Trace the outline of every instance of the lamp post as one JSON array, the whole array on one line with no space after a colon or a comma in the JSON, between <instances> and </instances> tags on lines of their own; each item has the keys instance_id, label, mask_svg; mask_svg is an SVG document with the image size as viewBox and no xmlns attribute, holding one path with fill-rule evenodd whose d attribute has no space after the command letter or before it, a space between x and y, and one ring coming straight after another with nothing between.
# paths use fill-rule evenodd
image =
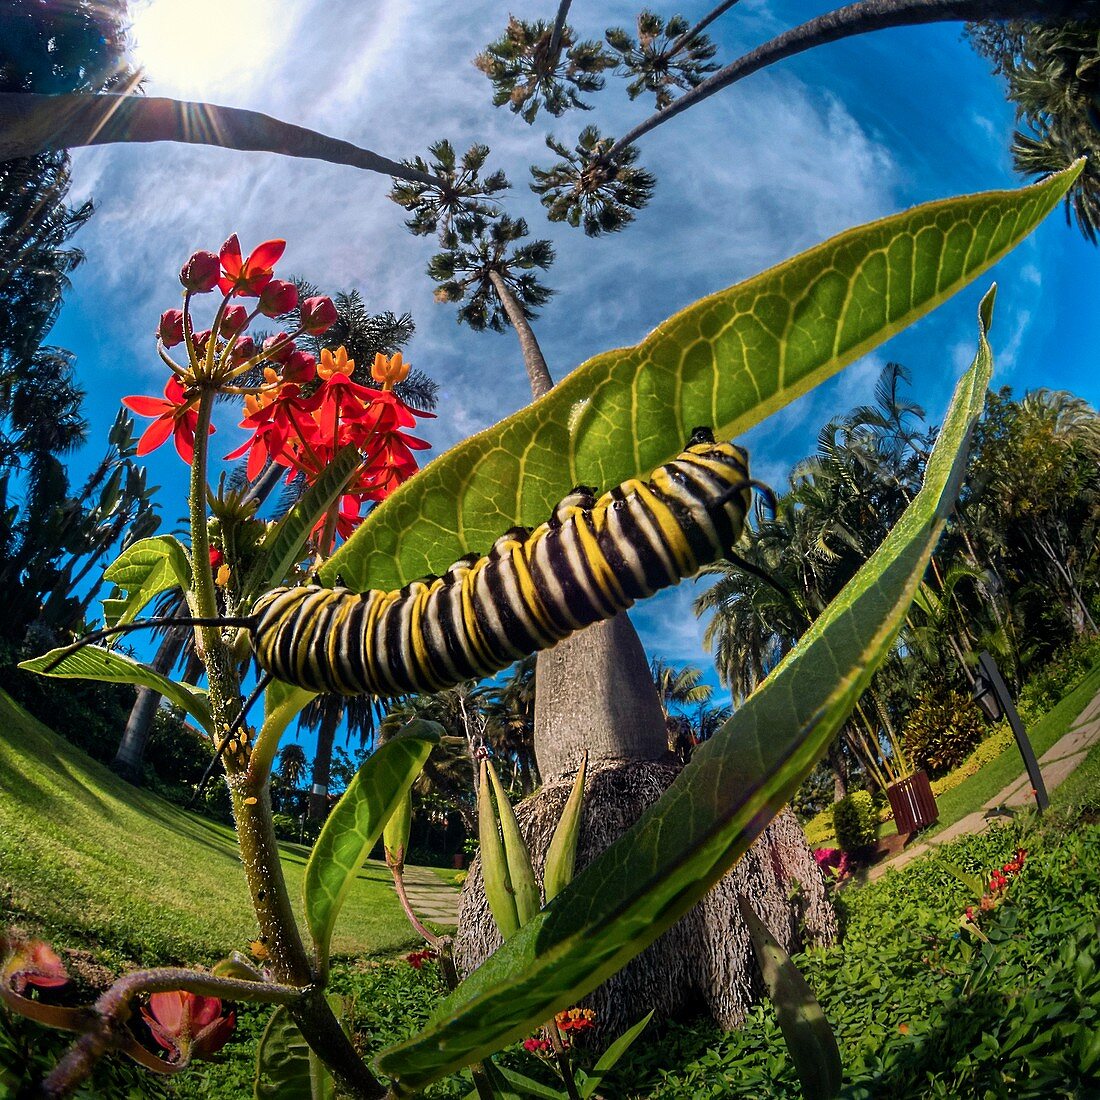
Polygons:
<instances>
[{"instance_id":1,"label":"lamp post","mask_svg":"<svg viewBox=\"0 0 1100 1100\"><path fill-rule=\"evenodd\" d=\"M991 723L995 723L1003 717L1008 719L1028 774L1039 812L1043 812L1049 805L1049 799L1038 763L1028 736L995 661L987 651L983 651L979 656L978 673L972 689L972 696Z\"/></svg>"}]
</instances>

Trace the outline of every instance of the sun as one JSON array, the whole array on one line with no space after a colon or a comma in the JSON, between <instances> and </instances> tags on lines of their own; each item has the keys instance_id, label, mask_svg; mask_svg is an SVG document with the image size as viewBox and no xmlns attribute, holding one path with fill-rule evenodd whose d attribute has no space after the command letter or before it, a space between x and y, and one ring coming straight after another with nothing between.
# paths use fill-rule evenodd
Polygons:
<instances>
[{"instance_id":1,"label":"sun","mask_svg":"<svg viewBox=\"0 0 1100 1100\"><path fill-rule=\"evenodd\" d=\"M272 18L272 6L264 0L147 0L131 7L132 58L144 71L149 91L197 94L236 88L262 77L275 43L276 20Z\"/></svg>"}]
</instances>

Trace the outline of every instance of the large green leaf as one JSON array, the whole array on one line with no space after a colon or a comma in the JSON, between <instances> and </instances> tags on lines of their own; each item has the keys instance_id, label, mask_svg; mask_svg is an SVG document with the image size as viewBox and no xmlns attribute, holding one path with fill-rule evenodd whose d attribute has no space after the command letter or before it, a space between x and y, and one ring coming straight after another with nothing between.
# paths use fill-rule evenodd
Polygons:
<instances>
[{"instance_id":1,"label":"large green leaf","mask_svg":"<svg viewBox=\"0 0 1100 1100\"><path fill-rule=\"evenodd\" d=\"M273 1013L263 1033L258 1050L254 1089L254 1100L336 1100L335 1082L313 1051L284 1006L279 1006ZM327 1000L338 1018L344 1019L349 1011L342 997L329 993Z\"/></svg>"},{"instance_id":2,"label":"large green leaf","mask_svg":"<svg viewBox=\"0 0 1100 1100\"><path fill-rule=\"evenodd\" d=\"M362 456L355 447L346 447L336 455L320 476L306 491L293 507L265 536L258 549L257 562L242 585L243 596L251 597L285 583L295 565L300 561L307 538L312 530L345 488L352 473L362 463Z\"/></svg>"},{"instance_id":3,"label":"large green leaf","mask_svg":"<svg viewBox=\"0 0 1100 1100\"><path fill-rule=\"evenodd\" d=\"M698 301L659 326L637 346L599 354L574 371L541 400L445 453L384 501L321 570L327 583L338 573L356 590L398 587L426 573L442 574L458 556L486 552L496 537L514 524L534 525L546 520L554 504L577 484L609 488L631 477L644 476L679 452L696 426L711 426L720 439L735 436L815 386L934 308L1012 249L1059 201L1082 168L1079 164L1031 187L942 200L848 231L748 281Z\"/></svg>"},{"instance_id":4,"label":"large green leaf","mask_svg":"<svg viewBox=\"0 0 1100 1100\"><path fill-rule=\"evenodd\" d=\"M958 491L970 429L980 413L992 366L986 336L992 293L982 304L979 353L960 384L928 463L924 487L882 545L808 631L797 647L713 739L703 745L663 797L621 838L584 869L569 887L509 940L442 1003L422 1033L381 1053L378 1063L406 1093L507 1045L596 987L638 953L695 904L747 848L796 789L833 739L895 637Z\"/></svg>"},{"instance_id":5,"label":"large green leaf","mask_svg":"<svg viewBox=\"0 0 1100 1100\"><path fill-rule=\"evenodd\" d=\"M197 721L207 733L211 733L213 724L206 690L178 683L160 674L150 667L124 655L93 646L86 646L71 653L67 648L56 649L40 657L21 662L18 667L40 674L62 678L75 678L118 683L128 683L153 689L183 709ZM55 668L48 667L58 660Z\"/></svg>"},{"instance_id":6,"label":"large green leaf","mask_svg":"<svg viewBox=\"0 0 1100 1100\"><path fill-rule=\"evenodd\" d=\"M346 896L390 815L398 806L420 772L434 744L438 743L441 729L436 723L414 719L398 735L384 744L366 760L327 819L308 861L304 883L306 919L315 943L322 971L327 967L328 948L334 924Z\"/></svg>"},{"instance_id":7,"label":"large green leaf","mask_svg":"<svg viewBox=\"0 0 1100 1100\"><path fill-rule=\"evenodd\" d=\"M127 593L126 599L104 601L106 626L130 622L157 594L175 588L190 589L192 580L191 564L186 549L172 536L165 535L140 540L125 550L105 571L104 579L116 585Z\"/></svg>"},{"instance_id":8,"label":"large green leaf","mask_svg":"<svg viewBox=\"0 0 1100 1100\"><path fill-rule=\"evenodd\" d=\"M836 1038L813 992L790 958L771 934L743 895L739 895L739 904L762 975L801 1084L803 1100L831 1100L839 1093L842 1083L842 1064Z\"/></svg>"}]
</instances>

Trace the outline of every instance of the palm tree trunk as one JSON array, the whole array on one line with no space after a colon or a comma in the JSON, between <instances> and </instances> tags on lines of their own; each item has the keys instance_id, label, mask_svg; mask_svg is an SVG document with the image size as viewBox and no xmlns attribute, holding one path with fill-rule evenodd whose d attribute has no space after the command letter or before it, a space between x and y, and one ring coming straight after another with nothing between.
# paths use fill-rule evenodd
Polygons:
<instances>
[{"instance_id":1,"label":"palm tree trunk","mask_svg":"<svg viewBox=\"0 0 1100 1100\"><path fill-rule=\"evenodd\" d=\"M701 34L703 30L719 17L736 4L739 0L725 0L701 20L677 39L669 52L669 58L673 57L677 54Z\"/></svg>"},{"instance_id":2,"label":"palm tree trunk","mask_svg":"<svg viewBox=\"0 0 1100 1100\"><path fill-rule=\"evenodd\" d=\"M312 767L312 785L309 799L308 818L312 821L323 821L327 813L332 754L336 732L343 714L342 708L331 706L325 708L319 728L317 748Z\"/></svg>"},{"instance_id":3,"label":"palm tree trunk","mask_svg":"<svg viewBox=\"0 0 1100 1100\"><path fill-rule=\"evenodd\" d=\"M676 115L721 90L770 65L816 47L857 35L897 27L949 21L964 22L1011 19L1084 19L1094 17L1099 7L1093 0L1001 0L861 0L817 17L779 35L718 71L628 132L605 155L605 160L613 160L622 150Z\"/></svg>"},{"instance_id":4,"label":"palm tree trunk","mask_svg":"<svg viewBox=\"0 0 1100 1100\"><path fill-rule=\"evenodd\" d=\"M561 0L555 19L548 50L549 56L552 57L558 52L567 16L572 0Z\"/></svg>"},{"instance_id":5,"label":"palm tree trunk","mask_svg":"<svg viewBox=\"0 0 1100 1100\"><path fill-rule=\"evenodd\" d=\"M144 754L154 719L160 703L161 695L148 687L140 687L111 767L117 773L132 783L141 784ZM186 640L186 632L178 628L168 630L156 654L152 666L154 670L166 676L178 658Z\"/></svg>"},{"instance_id":6,"label":"palm tree trunk","mask_svg":"<svg viewBox=\"0 0 1100 1100\"><path fill-rule=\"evenodd\" d=\"M533 396L536 400L550 391L554 384L540 347L522 307L499 272L491 269L489 277L505 311L518 337Z\"/></svg>"}]
</instances>

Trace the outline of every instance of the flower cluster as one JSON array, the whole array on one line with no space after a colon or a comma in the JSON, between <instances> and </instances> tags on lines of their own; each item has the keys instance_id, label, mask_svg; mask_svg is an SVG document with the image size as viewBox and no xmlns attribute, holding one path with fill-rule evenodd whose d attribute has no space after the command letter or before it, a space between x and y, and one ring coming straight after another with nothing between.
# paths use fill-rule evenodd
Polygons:
<instances>
[{"instance_id":1,"label":"flower cluster","mask_svg":"<svg viewBox=\"0 0 1100 1100\"><path fill-rule=\"evenodd\" d=\"M838 848L823 848L814 849L813 855L818 867L826 874L833 874L837 881L844 879L850 872L850 860L849 853L845 852Z\"/></svg>"},{"instance_id":2,"label":"flower cluster","mask_svg":"<svg viewBox=\"0 0 1100 1100\"><path fill-rule=\"evenodd\" d=\"M525 1050L529 1053L544 1057L549 1057L552 1052L552 1047L548 1039L542 1038L533 1038L525 1039L522 1045Z\"/></svg>"},{"instance_id":3,"label":"flower cluster","mask_svg":"<svg viewBox=\"0 0 1100 1100\"><path fill-rule=\"evenodd\" d=\"M58 988L68 983L69 976L60 958L48 943L37 940L25 940L12 933L6 936L0 935L0 983L18 994L23 994L28 986L40 989Z\"/></svg>"},{"instance_id":4,"label":"flower cluster","mask_svg":"<svg viewBox=\"0 0 1100 1100\"><path fill-rule=\"evenodd\" d=\"M206 997L183 991L171 991L153 994L150 998L148 1007L141 1010L142 1017L159 1045L169 1052L169 1062L174 1064L193 1059L209 1058L224 1046L235 1028L235 1015L232 1011L223 1016L221 999Z\"/></svg>"},{"instance_id":5,"label":"flower cluster","mask_svg":"<svg viewBox=\"0 0 1100 1100\"><path fill-rule=\"evenodd\" d=\"M1022 871L1027 855L1026 849L1017 848L1012 859L1004 864L1002 868L993 870L990 875L988 885L980 900L976 911L974 906L966 907L962 921L963 924L975 924L981 912L986 912L993 909L1002 901L1009 883Z\"/></svg>"},{"instance_id":6,"label":"flower cluster","mask_svg":"<svg viewBox=\"0 0 1100 1100\"><path fill-rule=\"evenodd\" d=\"M420 970L426 962L433 960L437 957L437 952L430 947L410 953L405 957L407 962L416 970Z\"/></svg>"},{"instance_id":7,"label":"flower cluster","mask_svg":"<svg viewBox=\"0 0 1100 1100\"><path fill-rule=\"evenodd\" d=\"M310 485L324 472L337 452L351 445L361 453L362 462L339 501L335 530L346 538L361 520L364 503L381 500L419 468L413 453L429 445L408 432L418 417L432 415L410 409L393 390L410 371L400 355L377 355L371 373L377 388L352 381L356 365L343 348L321 351L321 361L295 343L298 337L322 335L337 319L336 308L328 297L312 297L300 302L295 284L274 277L274 268L286 245L281 239L264 242L245 258L234 234L218 253L197 251L182 268L183 308L166 310L157 328L159 356L171 371L162 398L129 395L122 403L140 415L154 418L138 442L137 454L144 455L172 438L183 461L193 463L201 402L216 393L242 396L248 440L226 458L247 456L247 475L252 480L271 462L286 469L288 482L301 475ZM259 343L245 331L256 317L278 318L297 310L300 322L294 332L281 331ZM192 317L192 298L218 290L222 296L210 327L197 332ZM168 353L180 346L184 362L178 363Z\"/></svg>"},{"instance_id":8,"label":"flower cluster","mask_svg":"<svg viewBox=\"0 0 1100 1100\"><path fill-rule=\"evenodd\" d=\"M555 1017L555 1022L560 1032L579 1032L589 1030L595 1026L596 1013L592 1010L580 1008L572 1008L558 1013Z\"/></svg>"}]
</instances>

